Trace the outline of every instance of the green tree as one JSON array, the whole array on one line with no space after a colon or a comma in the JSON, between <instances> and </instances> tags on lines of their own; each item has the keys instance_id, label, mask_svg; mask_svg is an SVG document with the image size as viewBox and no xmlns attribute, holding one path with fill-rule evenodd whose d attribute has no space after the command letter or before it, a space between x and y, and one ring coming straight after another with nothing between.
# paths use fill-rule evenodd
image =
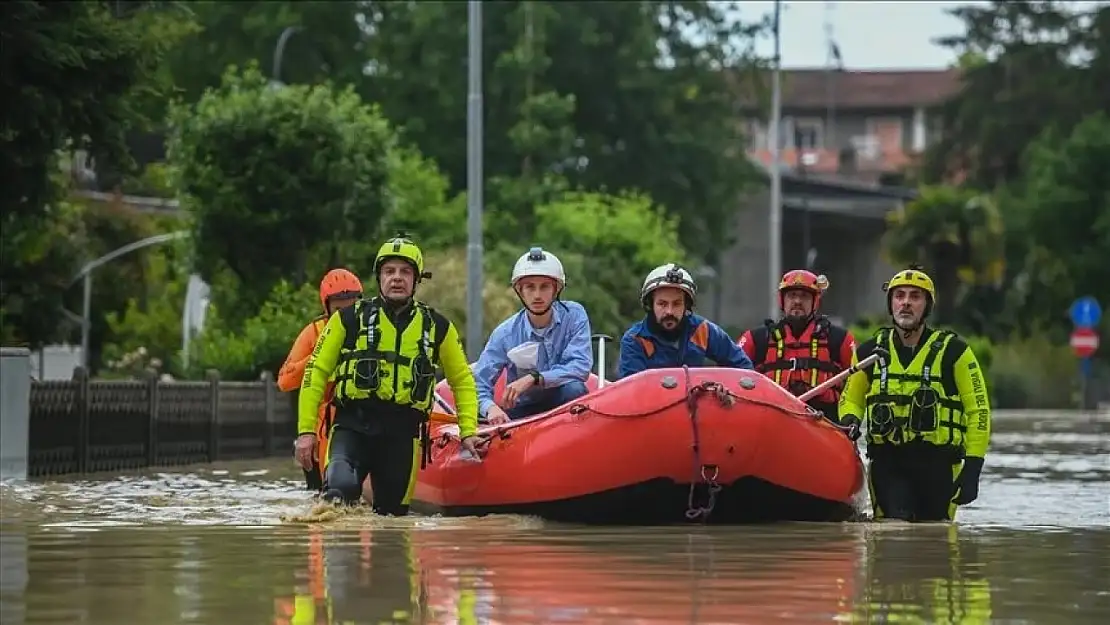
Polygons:
<instances>
[{"instance_id":1,"label":"green tree","mask_svg":"<svg viewBox=\"0 0 1110 625\"><path fill-rule=\"evenodd\" d=\"M443 250L426 247L426 266L434 276L420 285L416 296L435 308L453 322L465 345L466 319L467 254L464 245ZM483 332L485 337L503 320L518 310L521 304L509 285L508 272L491 261L484 275L483 296Z\"/></svg>"},{"instance_id":2,"label":"green tree","mask_svg":"<svg viewBox=\"0 0 1110 625\"><path fill-rule=\"evenodd\" d=\"M179 242L168 249L162 249L146 254L144 259L143 284L136 294L133 284L129 290L132 294L122 309L108 313L106 319L110 339L103 347L101 375L134 376L147 369L171 373L181 373L179 358L182 345L182 318L188 278L187 260L189 251L187 242Z\"/></svg>"},{"instance_id":3,"label":"green tree","mask_svg":"<svg viewBox=\"0 0 1110 625\"><path fill-rule=\"evenodd\" d=\"M262 371L276 372L284 361L293 342L306 323L320 313L317 285L307 283L297 287L284 280L276 283L257 313L241 321L241 311L214 303L206 316L205 327L192 342L188 374L192 377L202 377L207 369L218 369L225 380L256 380Z\"/></svg>"},{"instance_id":4,"label":"green tree","mask_svg":"<svg viewBox=\"0 0 1110 625\"><path fill-rule=\"evenodd\" d=\"M5 182L0 207L0 291L4 338L36 346L60 339L66 331L58 308L82 253L72 237L80 230L80 208L63 204L64 183L58 173L60 149L82 150L120 170L129 165L124 139L126 132L145 123L140 110L165 87L157 72L166 49L174 43L173 29L161 28L164 15L151 13L158 3L135 3L126 10L116 10L120 3L94 2L41 2L18 0L3 5L4 72L0 72L0 89L7 94L19 94L20 105L4 107L0 137L0 174Z\"/></svg>"},{"instance_id":5,"label":"green tree","mask_svg":"<svg viewBox=\"0 0 1110 625\"><path fill-rule=\"evenodd\" d=\"M286 28L297 28L285 43L278 79L287 84L318 84L328 80L338 85L357 84L363 79L362 68L368 57L359 52L367 36L356 20L364 3L341 0L304 2L243 0L234 2L188 2L199 27L167 56L167 65L182 96L189 102L196 102L208 88L219 88L224 69L232 65L243 67L257 61L268 78L274 77L274 54L279 39Z\"/></svg>"},{"instance_id":6,"label":"green tree","mask_svg":"<svg viewBox=\"0 0 1110 625\"><path fill-rule=\"evenodd\" d=\"M620 335L632 321L643 315L639 294L644 276L653 268L667 262L684 262L688 255L679 242L676 219L669 217L646 196L628 194L619 196L574 192L538 208L535 241L562 258L567 272L566 298L578 301L588 309L594 331ZM516 249L512 255L505 254L505 260L514 261L525 249ZM507 281L511 261L502 271Z\"/></svg>"},{"instance_id":7,"label":"green tree","mask_svg":"<svg viewBox=\"0 0 1110 625\"><path fill-rule=\"evenodd\" d=\"M936 317L940 322L971 326L978 331L986 320L961 315L960 302L976 288L985 288L997 293L1005 274L1005 255L1003 221L993 198L972 190L946 186L927 186L921 188L920 196L904 209L888 215L889 229L885 236L885 248L892 261L900 265L915 263L923 264L935 281L938 294Z\"/></svg>"},{"instance_id":8,"label":"green tree","mask_svg":"<svg viewBox=\"0 0 1110 625\"><path fill-rule=\"evenodd\" d=\"M733 109L750 57L755 27L742 22L731 3L673 1L610 3L564 2L486 3L483 7L486 202L490 215L486 228L492 237L526 236L534 225L533 209L572 187L601 192L644 190L677 217L684 242L707 258L726 243L728 229L719 227L734 211L739 192L747 183L750 166L737 146L742 145ZM380 103L385 114L422 153L437 163L457 193L466 187L466 75L467 23L465 3L240 2L197 4L194 11L204 31L189 39L171 58L175 74L188 99L196 99L204 87L217 85L223 66L259 60L269 69L275 44L286 26L302 28L287 42L281 74L286 83L330 81L355 87L365 99Z\"/></svg>"},{"instance_id":9,"label":"green tree","mask_svg":"<svg viewBox=\"0 0 1110 625\"><path fill-rule=\"evenodd\" d=\"M1054 125L1066 132L1087 114L1110 108L1110 94L1104 86L1110 83L1110 7L1091 2L1089 6L1052 1L1004 2L996 0L982 5L967 5L948 11L964 23L965 33L938 41L965 58L963 87L958 95L941 108L941 124L946 132L927 154L925 172L928 180L957 177L978 188L991 189L1019 178L1022 170L1022 156L1029 145L1049 126Z\"/></svg>"},{"instance_id":10,"label":"green tree","mask_svg":"<svg viewBox=\"0 0 1110 625\"><path fill-rule=\"evenodd\" d=\"M1105 305L1110 305L1110 265L1107 261L1107 252L1110 248L1110 180L1105 172L1110 159L1110 115L1099 113L1088 117L1068 133L1049 129L1031 148L1028 155L1026 180L1015 186L1010 214L1016 231L1024 243L1025 253L1020 272L1011 290L1012 304L1023 312L1025 330L1033 330L1037 321L1043 321L1061 341L1068 323L1067 310L1072 300L1081 295L1095 295Z\"/></svg>"},{"instance_id":11,"label":"green tree","mask_svg":"<svg viewBox=\"0 0 1110 625\"><path fill-rule=\"evenodd\" d=\"M253 312L281 279L293 278L298 284L308 280L310 253L316 248L333 249L336 237L367 241L373 239L389 206L389 157L395 137L385 120L349 90L337 91L326 85L271 88L260 72L254 67L241 71L230 68L220 89L207 92L195 106L182 106L173 111L174 128L168 155L177 172L181 190L195 220L196 267L207 280L226 267L238 278L237 308Z\"/></svg>"},{"instance_id":12,"label":"green tree","mask_svg":"<svg viewBox=\"0 0 1110 625\"><path fill-rule=\"evenodd\" d=\"M725 8L705 2L550 3L548 2L484 4L486 142L485 169L493 181L531 176L540 181L553 172L566 177L572 186L594 191L642 190L678 217L683 240L707 255L725 244L726 228L718 227L733 211L750 166L737 147L742 144L733 109L736 95L728 72L743 66L751 32ZM373 63L365 92L403 127L404 135L440 164L457 190L466 183L465 117L466 74L459 62L466 45L466 5L458 3L373 3L366 17L375 34L365 45ZM518 207L547 200L528 197L526 188L491 185L490 205L498 209L498 220L521 220L521 234L531 231Z\"/></svg>"}]
</instances>

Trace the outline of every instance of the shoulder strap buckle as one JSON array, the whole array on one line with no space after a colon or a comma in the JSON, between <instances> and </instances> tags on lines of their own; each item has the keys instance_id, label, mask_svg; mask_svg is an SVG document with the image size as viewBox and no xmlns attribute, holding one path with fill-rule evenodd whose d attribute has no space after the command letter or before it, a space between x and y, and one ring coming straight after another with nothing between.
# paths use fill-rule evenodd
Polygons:
<instances>
[{"instance_id":1,"label":"shoulder strap buckle","mask_svg":"<svg viewBox=\"0 0 1110 625\"><path fill-rule=\"evenodd\" d=\"M941 352L955 334L947 330L939 330L935 335L929 346L929 351L926 357L922 371L922 381L925 386L930 385L932 377L931 376L932 369L940 352Z\"/></svg>"}]
</instances>

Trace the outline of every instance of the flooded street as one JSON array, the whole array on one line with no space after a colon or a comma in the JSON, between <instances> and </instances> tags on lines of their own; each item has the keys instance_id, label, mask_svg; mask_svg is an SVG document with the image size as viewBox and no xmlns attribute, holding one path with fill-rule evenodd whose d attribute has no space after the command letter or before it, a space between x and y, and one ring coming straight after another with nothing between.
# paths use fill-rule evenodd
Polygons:
<instances>
[{"instance_id":1,"label":"flooded street","mask_svg":"<svg viewBox=\"0 0 1110 625\"><path fill-rule=\"evenodd\" d=\"M597 528L556 525L525 517L383 519L362 511L336 515L316 512L291 459L167 470L100 479L6 484L0 487L0 622L4 625L56 623L112 624L389 623L800 623L847 622L1104 624L1110 617L1110 416L998 415L978 502L961 510L958 524L846 523L729 527Z\"/></svg>"}]
</instances>

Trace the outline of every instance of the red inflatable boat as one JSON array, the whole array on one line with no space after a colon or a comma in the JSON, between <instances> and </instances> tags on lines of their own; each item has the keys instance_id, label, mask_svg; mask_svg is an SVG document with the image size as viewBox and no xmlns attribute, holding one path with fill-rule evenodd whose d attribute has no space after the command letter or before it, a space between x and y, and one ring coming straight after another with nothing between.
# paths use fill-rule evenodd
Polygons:
<instances>
[{"instance_id":1,"label":"red inflatable boat","mask_svg":"<svg viewBox=\"0 0 1110 625\"><path fill-rule=\"evenodd\" d=\"M837 428L771 380L754 371L723 368L676 368L645 371L598 388L596 375L589 378L590 394L552 411L499 426L483 426L478 432L489 439L485 454L479 462L460 453L452 396L444 381L437 388L439 409L432 415L432 461L419 475L413 500L413 510L455 516L501 513L533 515L556 521L583 523L658 524L686 521L721 523L846 520L855 512L851 501L863 483L863 467L854 444ZM503 377L496 386L499 397L504 384Z\"/></svg>"}]
</instances>

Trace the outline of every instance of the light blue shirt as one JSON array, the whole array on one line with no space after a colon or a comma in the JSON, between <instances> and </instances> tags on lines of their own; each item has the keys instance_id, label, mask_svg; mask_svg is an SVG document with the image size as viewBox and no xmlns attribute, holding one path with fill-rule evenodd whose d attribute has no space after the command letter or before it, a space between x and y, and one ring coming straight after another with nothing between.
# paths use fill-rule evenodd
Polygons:
<instances>
[{"instance_id":1,"label":"light blue shirt","mask_svg":"<svg viewBox=\"0 0 1110 625\"><path fill-rule=\"evenodd\" d=\"M573 381L586 382L592 365L591 328L586 309L576 301L555 302L552 309L553 315L551 323L545 328L537 329L532 326L526 310L522 310L504 321L493 331L476 364L474 371L479 401L479 414L485 416L490 406L494 404L494 388L501 371L507 368L507 384L515 381L523 375L508 358L508 351L526 342L533 341L539 344L537 369L542 376L544 388L554 388ZM524 401L533 391L541 389L532 389L521 397Z\"/></svg>"}]
</instances>

